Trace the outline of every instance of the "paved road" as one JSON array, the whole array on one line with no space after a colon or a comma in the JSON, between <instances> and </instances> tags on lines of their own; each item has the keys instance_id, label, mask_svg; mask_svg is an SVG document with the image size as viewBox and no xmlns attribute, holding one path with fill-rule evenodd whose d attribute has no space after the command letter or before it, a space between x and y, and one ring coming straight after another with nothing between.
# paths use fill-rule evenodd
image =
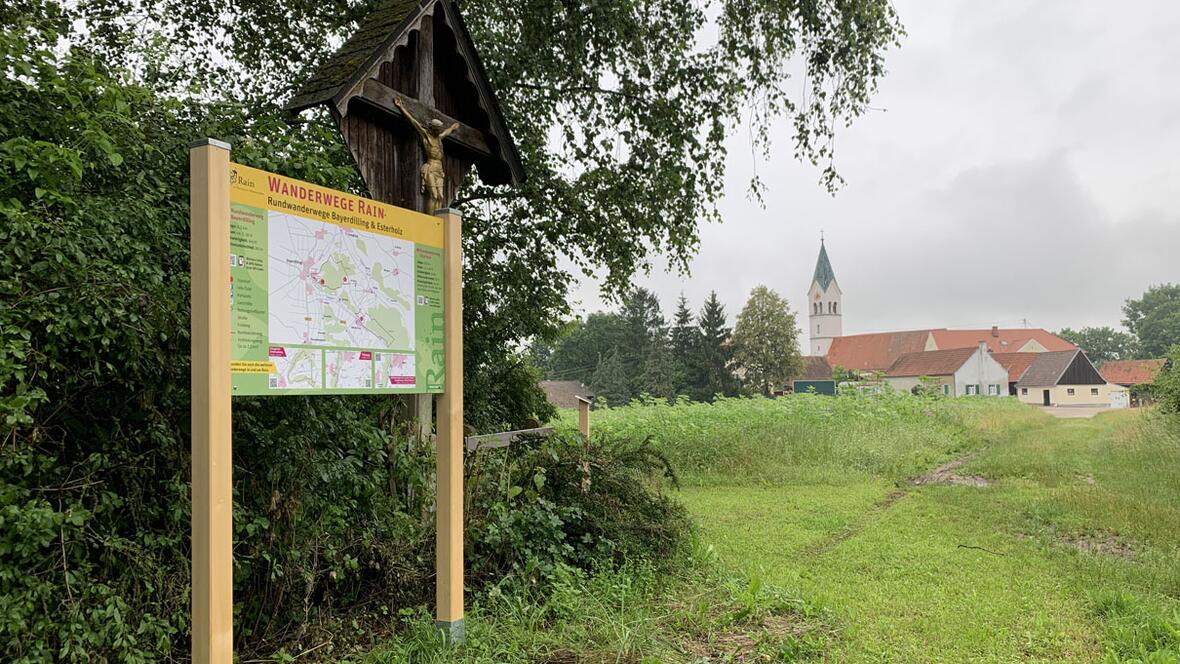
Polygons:
<instances>
[{"instance_id":1,"label":"paved road","mask_svg":"<svg viewBox=\"0 0 1180 664\"><path fill-rule=\"evenodd\" d=\"M1059 418L1091 418L1100 413L1113 410L1108 407L1088 407L1066 406L1059 406L1057 407L1040 407L1043 411Z\"/></svg>"}]
</instances>

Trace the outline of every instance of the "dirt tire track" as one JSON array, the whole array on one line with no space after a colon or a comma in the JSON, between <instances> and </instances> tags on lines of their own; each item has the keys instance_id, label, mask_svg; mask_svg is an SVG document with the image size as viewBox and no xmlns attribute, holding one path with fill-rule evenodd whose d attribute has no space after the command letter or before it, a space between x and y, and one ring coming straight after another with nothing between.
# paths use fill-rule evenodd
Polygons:
<instances>
[{"instance_id":1,"label":"dirt tire track","mask_svg":"<svg viewBox=\"0 0 1180 664\"><path fill-rule=\"evenodd\" d=\"M884 497L875 503L851 524L807 547L803 551L804 555L813 556L821 556L861 532L876 521L899 501L910 493L909 487L932 485L940 485L983 487L989 486L991 482L982 476L972 475L964 476L952 472L974 459L978 455L977 451L947 462L925 473L908 479L902 485L892 490Z\"/></svg>"}]
</instances>

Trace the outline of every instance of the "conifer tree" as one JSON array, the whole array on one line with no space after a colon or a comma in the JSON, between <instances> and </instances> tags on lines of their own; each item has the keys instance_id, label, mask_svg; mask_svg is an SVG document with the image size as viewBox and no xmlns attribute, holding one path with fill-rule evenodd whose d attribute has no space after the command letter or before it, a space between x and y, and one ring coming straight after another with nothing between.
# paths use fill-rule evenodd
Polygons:
<instances>
[{"instance_id":1,"label":"conifer tree","mask_svg":"<svg viewBox=\"0 0 1180 664\"><path fill-rule=\"evenodd\" d=\"M699 335L695 364L699 376L694 399L711 401L718 393L729 397L737 394L738 383L730 367L732 357L730 349L727 345L731 332L727 324L724 308L717 297L716 292L712 291L704 304L698 319Z\"/></svg>"},{"instance_id":2,"label":"conifer tree","mask_svg":"<svg viewBox=\"0 0 1180 664\"><path fill-rule=\"evenodd\" d=\"M655 340L663 337L666 333L666 322L661 312L658 299L654 293L641 287L636 287L623 298L621 314L624 321L623 341L619 348L620 358L625 367L630 371L632 376L637 376L643 372L650 349Z\"/></svg>"},{"instance_id":3,"label":"conifer tree","mask_svg":"<svg viewBox=\"0 0 1180 664\"><path fill-rule=\"evenodd\" d=\"M703 383L702 375L697 358L700 348L701 331L695 324L695 317L689 308L687 299L682 293L678 300L669 336L672 363L677 373L676 394L689 394Z\"/></svg>"},{"instance_id":4,"label":"conifer tree","mask_svg":"<svg viewBox=\"0 0 1180 664\"><path fill-rule=\"evenodd\" d=\"M593 375L591 386L597 397L605 399L608 405L615 406L624 405L632 399L632 394L630 377L624 365L618 348L614 348L603 357Z\"/></svg>"},{"instance_id":5,"label":"conifer tree","mask_svg":"<svg viewBox=\"0 0 1180 664\"><path fill-rule=\"evenodd\" d=\"M643 372L639 378L640 391L651 396L670 400L675 399L680 381L680 376L671 353L667 339L661 335L651 341L645 359Z\"/></svg>"}]
</instances>

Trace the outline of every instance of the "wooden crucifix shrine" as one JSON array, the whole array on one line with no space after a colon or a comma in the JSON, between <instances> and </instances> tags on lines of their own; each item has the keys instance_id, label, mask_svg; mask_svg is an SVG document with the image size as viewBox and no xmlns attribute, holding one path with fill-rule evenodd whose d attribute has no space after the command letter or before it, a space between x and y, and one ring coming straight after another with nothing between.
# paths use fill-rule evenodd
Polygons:
<instances>
[{"instance_id":1,"label":"wooden crucifix shrine","mask_svg":"<svg viewBox=\"0 0 1180 664\"><path fill-rule=\"evenodd\" d=\"M330 110L373 198L390 204L442 217L448 252L445 260L446 356L445 392L438 400L437 593L437 624L449 641L463 640L463 495L462 342L460 216L448 208L473 165L484 184L513 186L525 179L520 158L472 39L453 0L390 0L361 22L357 32L303 84L285 108L293 114L322 104ZM417 436L429 436L433 404L428 394L409 397Z\"/></svg>"},{"instance_id":2,"label":"wooden crucifix shrine","mask_svg":"<svg viewBox=\"0 0 1180 664\"><path fill-rule=\"evenodd\" d=\"M432 127L448 134L443 139L441 208L450 204L470 167L474 165L485 184L517 184L524 179L520 158L478 54L456 6L451 0L397 0L387 3L363 21L357 32L301 87L285 108L294 112L325 104L331 111L374 199L430 214L435 212L423 187L423 167L428 161L417 125L429 132Z\"/></svg>"}]
</instances>

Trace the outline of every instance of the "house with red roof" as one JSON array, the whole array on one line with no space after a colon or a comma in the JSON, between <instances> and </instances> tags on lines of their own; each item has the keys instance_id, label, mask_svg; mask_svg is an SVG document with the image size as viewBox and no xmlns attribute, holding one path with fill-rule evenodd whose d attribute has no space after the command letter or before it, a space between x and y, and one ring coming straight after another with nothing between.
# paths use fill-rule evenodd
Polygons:
<instances>
[{"instance_id":1,"label":"house with red roof","mask_svg":"<svg viewBox=\"0 0 1180 664\"><path fill-rule=\"evenodd\" d=\"M1172 362L1164 357L1160 359L1114 360L1103 362L1098 368L1101 374L1109 383L1128 388L1132 406L1138 406L1152 400L1151 387L1161 372L1170 368Z\"/></svg>"},{"instance_id":2,"label":"house with red roof","mask_svg":"<svg viewBox=\"0 0 1180 664\"><path fill-rule=\"evenodd\" d=\"M1078 349L1075 345L1043 329L1027 328L1005 329L994 327L990 329L952 330L944 328L936 329L860 334L833 338L826 356L830 365L864 373L887 371L900 356L907 354L928 351L977 348L982 342L992 353L1015 354L1051 352Z\"/></svg>"},{"instance_id":3,"label":"house with red roof","mask_svg":"<svg viewBox=\"0 0 1180 664\"><path fill-rule=\"evenodd\" d=\"M1016 383L1017 396L1022 402L1045 406L1089 406L1126 407L1129 403L1129 391L1126 387L1108 382L1080 349L1035 353L1032 361Z\"/></svg>"},{"instance_id":4,"label":"house with red roof","mask_svg":"<svg viewBox=\"0 0 1180 664\"><path fill-rule=\"evenodd\" d=\"M948 396L1005 396L1008 392L1007 382L1009 373L993 356L984 341L974 348L958 348L917 352L904 354L897 358L884 375L887 382L898 391L915 392L924 385L933 387Z\"/></svg>"},{"instance_id":5,"label":"house with red roof","mask_svg":"<svg viewBox=\"0 0 1180 664\"><path fill-rule=\"evenodd\" d=\"M1141 359L1139 360L1114 360L1103 362L1098 368L1103 377L1109 382L1127 387L1133 387L1139 385L1149 385L1153 383L1158 375L1166 368L1168 363L1168 359Z\"/></svg>"},{"instance_id":6,"label":"house with red roof","mask_svg":"<svg viewBox=\"0 0 1180 664\"><path fill-rule=\"evenodd\" d=\"M1014 352L1010 353L993 353L993 358L1003 366L1008 372L1008 391L1010 395L1016 396L1016 384L1031 365L1039 353L1031 352Z\"/></svg>"}]
</instances>

